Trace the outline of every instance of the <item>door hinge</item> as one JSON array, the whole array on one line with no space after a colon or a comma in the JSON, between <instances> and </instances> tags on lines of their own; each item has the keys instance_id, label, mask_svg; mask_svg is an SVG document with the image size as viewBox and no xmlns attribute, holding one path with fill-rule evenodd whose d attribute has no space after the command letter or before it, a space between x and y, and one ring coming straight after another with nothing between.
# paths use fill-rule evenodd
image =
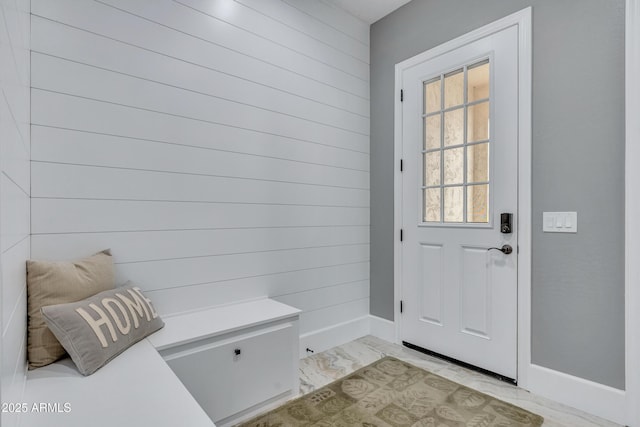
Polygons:
<instances>
[{"instance_id":1,"label":"door hinge","mask_svg":"<svg viewBox=\"0 0 640 427\"><path fill-rule=\"evenodd\" d=\"M403 159L400 159L400 171L403 172Z\"/></svg>"},{"instance_id":2,"label":"door hinge","mask_svg":"<svg viewBox=\"0 0 640 427\"><path fill-rule=\"evenodd\" d=\"M400 312L403 313L403 302L401 299L400 304Z\"/></svg>"},{"instance_id":3,"label":"door hinge","mask_svg":"<svg viewBox=\"0 0 640 427\"><path fill-rule=\"evenodd\" d=\"M403 90L401 88L400 93L400 101L403 102L404 98Z\"/></svg>"},{"instance_id":4,"label":"door hinge","mask_svg":"<svg viewBox=\"0 0 640 427\"><path fill-rule=\"evenodd\" d=\"M402 243L403 239L403 229L400 229L400 240Z\"/></svg>"}]
</instances>

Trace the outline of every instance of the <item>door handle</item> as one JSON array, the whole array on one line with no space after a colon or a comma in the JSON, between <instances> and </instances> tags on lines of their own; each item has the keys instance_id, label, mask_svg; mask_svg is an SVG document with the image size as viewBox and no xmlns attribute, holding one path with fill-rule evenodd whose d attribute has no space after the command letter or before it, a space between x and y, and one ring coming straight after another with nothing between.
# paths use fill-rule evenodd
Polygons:
<instances>
[{"instance_id":1,"label":"door handle","mask_svg":"<svg viewBox=\"0 0 640 427\"><path fill-rule=\"evenodd\" d=\"M512 253L513 251L513 249L511 245L506 244L501 247L502 248L492 247L487 249L487 251L493 250L497 250L502 252L504 254L508 255Z\"/></svg>"}]
</instances>

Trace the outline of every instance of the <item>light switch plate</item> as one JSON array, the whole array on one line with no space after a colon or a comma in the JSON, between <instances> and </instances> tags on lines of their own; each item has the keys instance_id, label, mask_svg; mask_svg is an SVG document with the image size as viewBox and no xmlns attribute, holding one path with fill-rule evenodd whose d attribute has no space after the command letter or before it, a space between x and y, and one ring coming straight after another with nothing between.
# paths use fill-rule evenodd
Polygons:
<instances>
[{"instance_id":1,"label":"light switch plate","mask_svg":"<svg viewBox=\"0 0 640 427\"><path fill-rule=\"evenodd\" d=\"M543 232L566 233L577 233L577 212L543 212Z\"/></svg>"}]
</instances>

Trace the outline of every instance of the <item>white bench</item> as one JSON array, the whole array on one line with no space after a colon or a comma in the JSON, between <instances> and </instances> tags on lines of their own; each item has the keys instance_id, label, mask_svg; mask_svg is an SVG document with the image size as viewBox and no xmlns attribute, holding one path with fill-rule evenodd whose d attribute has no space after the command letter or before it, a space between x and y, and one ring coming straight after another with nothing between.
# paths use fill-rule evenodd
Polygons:
<instances>
[{"instance_id":1,"label":"white bench","mask_svg":"<svg viewBox=\"0 0 640 427\"><path fill-rule=\"evenodd\" d=\"M23 427L127 426L146 425L157 427L189 426L194 427L214 426L212 419L221 427L234 423L298 394L298 310L269 299L252 301L164 317L165 328L133 346L91 376L85 377L80 374L71 360L67 358L51 365L28 372L25 393L26 412L19 418Z\"/></svg>"}]
</instances>

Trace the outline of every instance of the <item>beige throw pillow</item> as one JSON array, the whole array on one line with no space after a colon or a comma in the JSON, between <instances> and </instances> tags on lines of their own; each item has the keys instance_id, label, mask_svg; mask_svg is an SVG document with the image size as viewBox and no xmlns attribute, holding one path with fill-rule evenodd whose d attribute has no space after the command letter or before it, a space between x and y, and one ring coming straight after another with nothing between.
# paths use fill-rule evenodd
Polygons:
<instances>
[{"instance_id":1,"label":"beige throw pillow","mask_svg":"<svg viewBox=\"0 0 640 427\"><path fill-rule=\"evenodd\" d=\"M66 354L63 348L47 326L41 312L43 306L75 302L115 287L115 280L112 257L108 249L84 259L72 262L37 261L27 260L28 329L27 349L30 369L41 367L54 362Z\"/></svg>"}]
</instances>

